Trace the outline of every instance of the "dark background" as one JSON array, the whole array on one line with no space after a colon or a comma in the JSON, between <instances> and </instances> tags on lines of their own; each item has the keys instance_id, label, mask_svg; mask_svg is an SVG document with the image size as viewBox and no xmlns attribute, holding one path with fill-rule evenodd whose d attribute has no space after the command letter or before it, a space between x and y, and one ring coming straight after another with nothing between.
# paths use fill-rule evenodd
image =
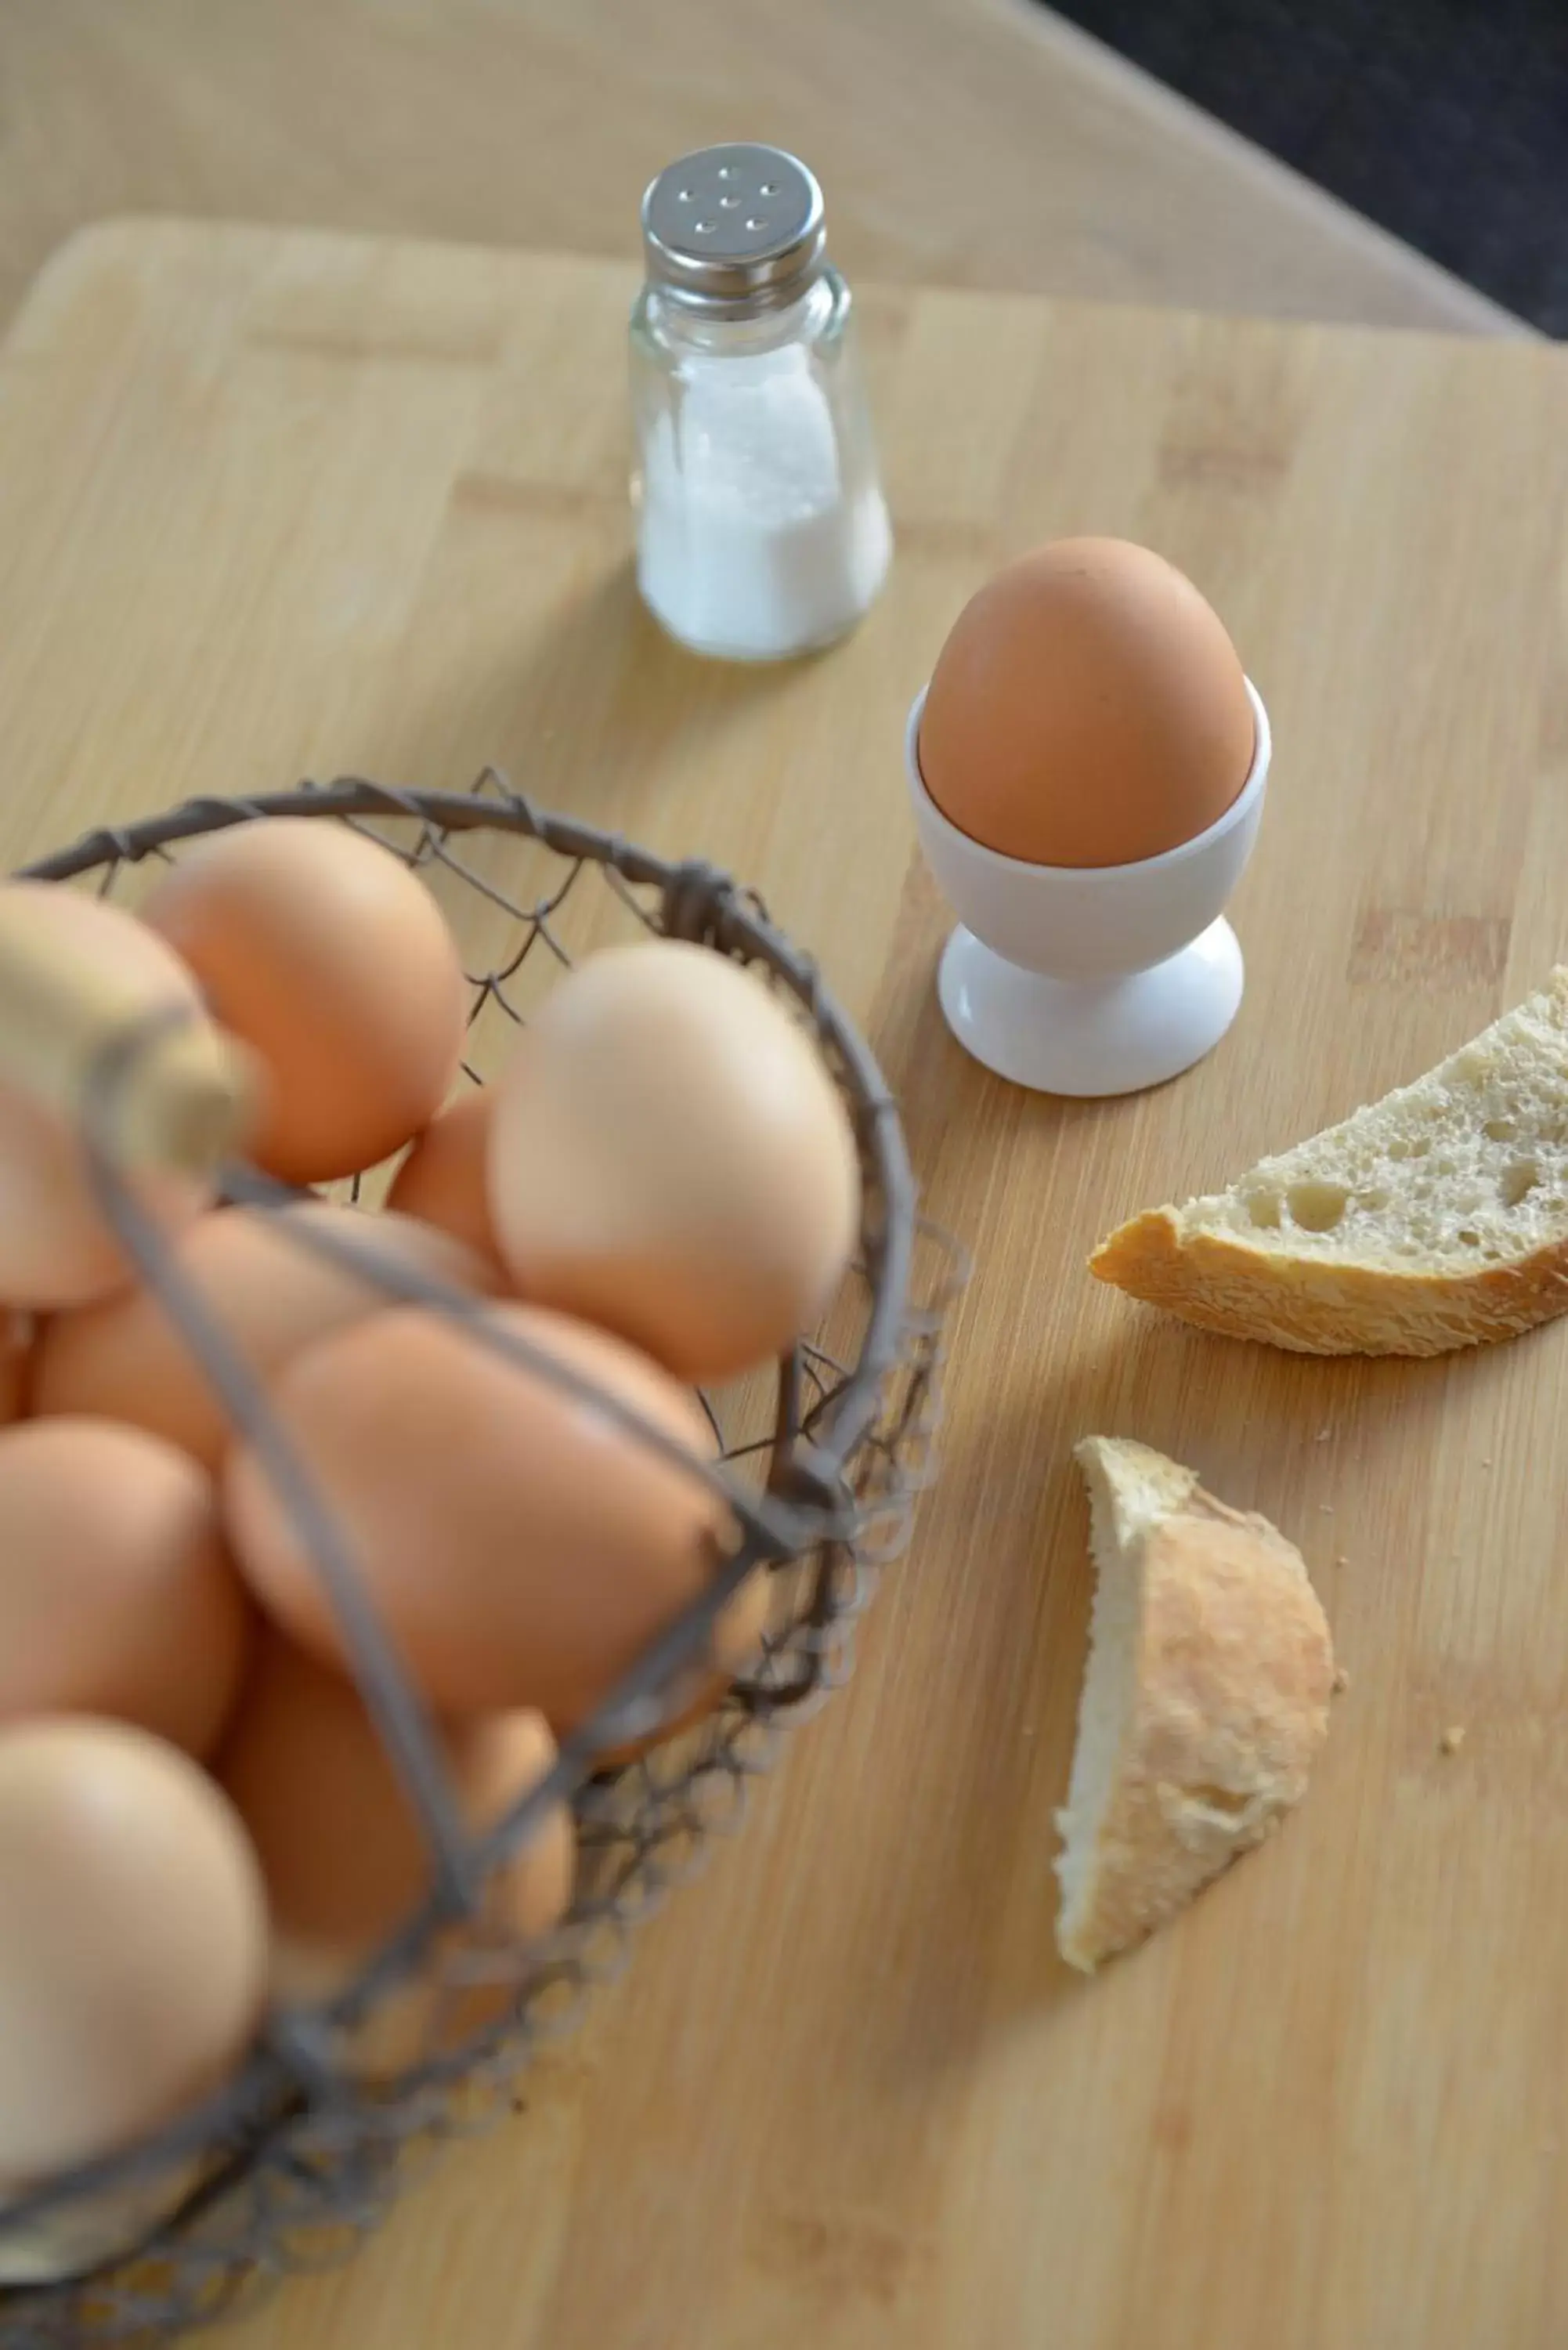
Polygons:
<instances>
[{"instance_id":1,"label":"dark background","mask_svg":"<svg viewBox=\"0 0 1568 2350\"><path fill-rule=\"evenodd\" d=\"M1053 0L1060 12L1220 119L1494 298L1556 336L1568 336L1568 0Z\"/></svg>"}]
</instances>

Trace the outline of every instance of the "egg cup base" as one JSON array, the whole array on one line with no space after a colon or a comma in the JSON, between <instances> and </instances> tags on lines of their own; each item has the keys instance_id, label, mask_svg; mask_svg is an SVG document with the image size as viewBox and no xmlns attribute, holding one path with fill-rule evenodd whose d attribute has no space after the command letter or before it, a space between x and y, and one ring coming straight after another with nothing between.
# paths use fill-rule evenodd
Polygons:
<instances>
[{"instance_id":1,"label":"egg cup base","mask_svg":"<svg viewBox=\"0 0 1568 2350\"><path fill-rule=\"evenodd\" d=\"M1220 916L1194 941L1155 966L1117 979L1070 983L1024 970L1001 957L961 923L951 934L941 956L938 993L946 1022L958 1042L982 1065L1012 1082L1043 1092L1075 1097L1106 1097L1140 1091L1174 1078L1205 1056L1229 1030L1241 1001L1244 972L1241 947L1228 920Z\"/></svg>"}]
</instances>

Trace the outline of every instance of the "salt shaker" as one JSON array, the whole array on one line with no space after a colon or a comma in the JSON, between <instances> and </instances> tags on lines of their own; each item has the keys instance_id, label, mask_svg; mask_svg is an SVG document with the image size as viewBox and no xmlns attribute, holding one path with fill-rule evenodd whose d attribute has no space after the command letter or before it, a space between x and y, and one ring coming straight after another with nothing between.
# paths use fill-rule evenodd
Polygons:
<instances>
[{"instance_id":1,"label":"salt shaker","mask_svg":"<svg viewBox=\"0 0 1568 2350\"><path fill-rule=\"evenodd\" d=\"M740 660L780 660L826 645L851 629L878 593L891 553L891 536L851 324L850 288L826 255L822 191L804 164L776 148L745 143L711 147L674 162L649 185L641 207L648 276L630 320L631 377L637 441L638 577L644 601L671 636L701 654Z\"/></svg>"}]
</instances>

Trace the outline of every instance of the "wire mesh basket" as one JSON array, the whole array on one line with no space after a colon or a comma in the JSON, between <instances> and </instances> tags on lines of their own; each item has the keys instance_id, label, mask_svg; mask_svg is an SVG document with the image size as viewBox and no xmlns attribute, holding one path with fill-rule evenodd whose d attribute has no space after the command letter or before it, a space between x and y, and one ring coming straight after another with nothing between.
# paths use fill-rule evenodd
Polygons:
<instances>
[{"instance_id":1,"label":"wire mesh basket","mask_svg":"<svg viewBox=\"0 0 1568 2350\"><path fill-rule=\"evenodd\" d=\"M812 962L772 926L759 899L702 862L673 863L571 819L542 814L490 771L469 795L397 791L355 778L244 802L200 800L120 829L99 831L27 869L30 878L84 886L135 908L140 870L177 858L181 843L235 824L302 815L369 832L420 873L451 918L471 976L466 1080L483 1084L551 981L584 952L638 933L680 938L750 964L814 1036L853 1123L861 1161L863 1208L858 1259L822 1323L772 1369L703 1398L720 1448L716 1464L689 1464L722 1492L737 1537L707 1590L664 1631L498 1825L468 1835L445 1794L428 1723L301 1469L268 1417L265 1394L130 1194L89 1114L84 1133L105 1213L272 1476L295 1482L317 1565L346 1625L357 1678L430 1845L430 1895L346 1989L317 2007L275 2010L240 2076L150 2142L0 2203L0 2274L26 2275L31 2247L85 2273L0 2288L0 2345L23 2350L89 2343L131 2350L225 2314L272 2278L338 2260L378 2219L426 2151L507 2111L534 2046L571 2025L585 1991L618 1970L629 1929L693 1867L710 1837L738 1824L749 1781L767 1768L779 1736L848 1676L855 1624L881 1570L904 1548L913 1501L929 1474L945 1316L963 1276L952 1245L921 1222L897 1109L871 1055L825 989ZM486 1892L548 1808L566 1800L576 1824L578 1862L574 1906L548 1939L523 1948L486 1917ZM756 1660L695 1726L648 1742L676 1713L720 1609L755 1571L769 1575L767 1628ZM424 1998L421 2046L392 2078L368 2078L352 2056L368 2018L416 1985ZM365 1256L390 1296L461 1316L488 1344L472 1298L405 1265ZM279 1212L299 1196L241 1166L224 1170L225 1197ZM388 1170L349 1187L366 1205L378 1202ZM561 1379L547 1356L529 1367Z\"/></svg>"}]
</instances>

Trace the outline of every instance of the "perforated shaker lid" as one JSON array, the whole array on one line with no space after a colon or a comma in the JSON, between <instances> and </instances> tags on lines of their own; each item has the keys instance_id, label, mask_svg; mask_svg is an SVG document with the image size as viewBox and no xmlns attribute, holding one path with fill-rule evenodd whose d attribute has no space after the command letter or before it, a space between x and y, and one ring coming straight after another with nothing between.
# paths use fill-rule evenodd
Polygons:
<instances>
[{"instance_id":1,"label":"perforated shaker lid","mask_svg":"<svg viewBox=\"0 0 1568 2350\"><path fill-rule=\"evenodd\" d=\"M661 172L644 194L641 217L649 279L692 306L752 315L796 299L823 267L826 240L822 192L814 176L798 160L778 149L752 142L713 146L682 158Z\"/></svg>"}]
</instances>

